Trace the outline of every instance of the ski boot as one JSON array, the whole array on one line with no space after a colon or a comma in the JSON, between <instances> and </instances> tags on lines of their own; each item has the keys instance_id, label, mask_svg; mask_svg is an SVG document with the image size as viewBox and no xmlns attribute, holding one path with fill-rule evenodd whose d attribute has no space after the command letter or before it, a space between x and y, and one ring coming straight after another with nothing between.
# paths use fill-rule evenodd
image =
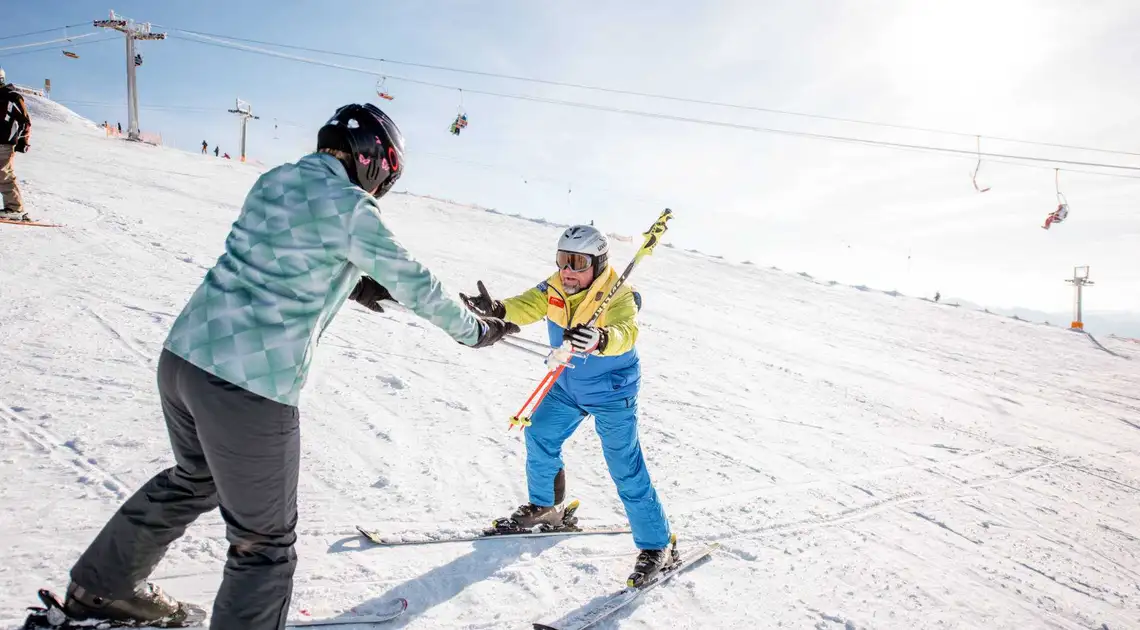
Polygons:
<instances>
[{"instance_id":1,"label":"ski boot","mask_svg":"<svg viewBox=\"0 0 1140 630\"><path fill-rule=\"evenodd\" d=\"M676 536L671 534L669 546L665 549L653 550L641 550L638 556L634 567L634 571L627 580L627 587L639 588L651 582L661 573L672 569L680 562L680 555L676 547Z\"/></svg>"},{"instance_id":2,"label":"ski boot","mask_svg":"<svg viewBox=\"0 0 1140 630\"><path fill-rule=\"evenodd\" d=\"M28 215L26 211L18 210L2 209L4 210L0 210L0 219L13 222L32 222L33 220Z\"/></svg>"},{"instance_id":3,"label":"ski boot","mask_svg":"<svg viewBox=\"0 0 1140 630\"><path fill-rule=\"evenodd\" d=\"M61 605L54 594L46 590L39 591L39 597L46 607L34 609L25 622L24 630L48 629L137 627L142 626L161 628L180 628L200 625L206 617L206 611L198 606L177 601L164 593L155 585L146 583L140 591L128 599L113 600L94 595L76 584L70 583L65 601Z\"/></svg>"},{"instance_id":4,"label":"ski boot","mask_svg":"<svg viewBox=\"0 0 1140 630\"><path fill-rule=\"evenodd\" d=\"M578 520L574 514L579 506L579 501L575 500L567 505L557 505L552 507L538 506L531 503L522 505L508 517L492 520L492 528L484 531L486 535L503 534L514 534L532 532L577 531Z\"/></svg>"}]
</instances>

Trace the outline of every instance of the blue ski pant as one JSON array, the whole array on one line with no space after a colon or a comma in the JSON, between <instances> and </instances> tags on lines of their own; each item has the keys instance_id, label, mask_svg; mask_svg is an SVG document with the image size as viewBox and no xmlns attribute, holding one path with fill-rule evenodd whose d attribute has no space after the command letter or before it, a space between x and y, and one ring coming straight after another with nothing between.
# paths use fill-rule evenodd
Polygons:
<instances>
[{"instance_id":1,"label":"blue ski pant","mask_svg":"<svg viewBox=\"0 0 1140 630\"><path fill-rule=\"evenodd\" d=\"M579 405L560 386L554 386L532 415L532 425L526 429L527 477L530 503L547 507L554 504L554 479L563 466L562 445L576 430L587 415L593 415L609 472L624 505L636 546L640 549L662 549L668 547L670 539L669 524L646 467L637 431L637 398L632 397L599 404Z\"/></svg>"}]
</instances>

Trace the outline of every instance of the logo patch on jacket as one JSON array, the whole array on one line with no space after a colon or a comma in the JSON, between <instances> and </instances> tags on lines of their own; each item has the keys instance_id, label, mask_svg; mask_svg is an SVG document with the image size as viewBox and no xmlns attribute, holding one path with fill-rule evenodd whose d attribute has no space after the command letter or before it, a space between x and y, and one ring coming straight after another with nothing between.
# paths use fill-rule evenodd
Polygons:
<instances>
[{"instance_id":1,"label":"logo patch on jacket","mask_svg":"<svg viewBox=\"0 0 1140 630\"><path fill-rule=\"evenodd\" d=\"M557 296L550 296L548 301L550 305L552 305L558 308L565 308L565 301L561 298Z\"/></svg>"}]
</instances>

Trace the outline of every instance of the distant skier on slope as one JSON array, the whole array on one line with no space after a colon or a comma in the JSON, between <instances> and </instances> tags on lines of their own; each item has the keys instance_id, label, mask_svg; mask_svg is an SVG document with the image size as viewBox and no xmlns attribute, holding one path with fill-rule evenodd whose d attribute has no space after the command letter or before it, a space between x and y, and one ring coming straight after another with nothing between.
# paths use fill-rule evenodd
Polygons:
<instances>
[{"instance_id":1,"label":"distant skier on slope","mask_svg":"<svg viewBox=\"0 0 1140 630\"><path fill-rule=\"evenodd\" d=\"M584 360L576 357L538 407L525 434L529 501L508 517L496 520L495 527L505 532L527 530L537 526L561 527L565 511L565 474L561 454L562 446L587 415L593 415L609 471L623 503L639 553L631 581L645 581L677 560L676 541L646 467L637 432L637 418L640 366L635 344L638 334L637 316L641 298L629 285L623 285L593 327L584 325L619 276L608 263L609 239L595 227L579 225L568 228L559 239L556 257L558 272L523 294L500 301L492 299L481 281L478 296L461 295L468 307L480 316L501 318L523 326L547 318L551 344L556 347L569 340L575 352L591 355Z\"/></svg>"},{"instance_id":2,"label":"distant skier on slope","mask_svg":"<svg viewBox=\"0 0 1140 630\"><path fill-rule=\"evenodd\" d=\"M224 574L209 624L215 630L267 630L285 628L297 556L294 552L300 448L298 404L317 340L349 295L371 308L390 295L461 343L476 348L489 346L519 328L500 319L477 317L445 293L440 281L400 245L382 218L377 202L403 173L404 140L395 123L375 106L350 104L339 109L318 134L317 152L263 174L251 189L225 243L225 251L191 297L167 335L158 365L158 389L176 465L157 474L122 505L73 567L63 610L72 618L113 620L119 624L179 627L193 623L202 611L173 599L146 581L168 548L198 516L220 506L230 545Z\"/></svg>"}]
</instances>

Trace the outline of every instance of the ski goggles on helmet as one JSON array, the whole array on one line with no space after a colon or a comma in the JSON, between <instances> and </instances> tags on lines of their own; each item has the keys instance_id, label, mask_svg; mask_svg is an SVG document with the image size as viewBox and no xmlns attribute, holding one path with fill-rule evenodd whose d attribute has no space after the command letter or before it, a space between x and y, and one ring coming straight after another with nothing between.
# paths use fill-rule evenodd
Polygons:
<instances>
[{"instance_id":1,"label":"ski goggles on helmet","mask_svg":"<svg viewBox=\"0 0 1140 630\"><path fill-rule=\"evenodd\" d=\"M558 250L556 258L556 262L559 270L567 268L575 272L582 272L588 270L594 263L594 257L588 254Z\"/></svg>"}]
</instances>

